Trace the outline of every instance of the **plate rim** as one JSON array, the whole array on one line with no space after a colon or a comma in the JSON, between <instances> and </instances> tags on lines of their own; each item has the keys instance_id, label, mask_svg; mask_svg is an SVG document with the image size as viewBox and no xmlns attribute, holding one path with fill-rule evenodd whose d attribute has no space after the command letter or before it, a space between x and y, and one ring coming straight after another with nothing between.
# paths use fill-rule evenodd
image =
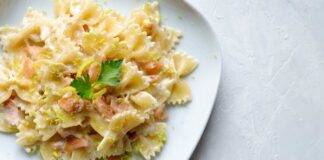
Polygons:
<instances>
[{"instance_id":1,"label":"plate rim","mask_svg":"<svg viewBox=\"0 0 324 160\"><path fill-rule=\"evenodd\" d=\"M213 37L215 42L214 42L216 46L214 50L215 50L216 54L217 63L219 70L219 75L220 76L216 77L217 81L215 92L212 96L214 99L211 107L208 108L208 115L203 120L203 128L200 132L198 137L195 141L189 152L188 157L186 157L187 160L191 159L193 154L197 148L199 143L201 140L205 132L210 119L212 113L215 107L216 103L217 96L219 91L220 83L222 75L223 62L222 59L222 49L219 42L218 37L212 25L209 20L206 16L205 14L201 13L201 11L197 8L193 4L188 1L190 0L180 0L184 3L191 9L196 12L196 13L206 24L212 33L212 37Z\"/></svg>"}]
</instances>

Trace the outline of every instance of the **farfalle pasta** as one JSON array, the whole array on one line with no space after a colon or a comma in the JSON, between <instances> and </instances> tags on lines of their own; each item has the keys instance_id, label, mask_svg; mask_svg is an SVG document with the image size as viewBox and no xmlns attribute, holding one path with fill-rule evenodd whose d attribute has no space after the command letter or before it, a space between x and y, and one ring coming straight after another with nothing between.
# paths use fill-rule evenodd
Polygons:
<instances>
[{"instance_id":1,"label":"farfalle pasta","mask_svg":"<svg viewBox=\"0 0 324 160\"><path fill-rule=\"evenodd\" d=\"M197 66L197 60L183 52L176 51L176 45L180 42L181 32L166 26L161 26L158 2L147 3L131 12L130 16L126 17L111 9L104 9L92 0L54 0L54 18L49 18L45 13L29 8L20 26L11 27L7 26L0 28L0 44L3 52L0 59L0 132L16 133L18 144L25 148L26 152L32 153L39 150L44 160L85 160L116 159L125 160L140 156L148 160L154 158L161 150L167 141L166 122L166 105L185 104L192 99L190 88L184 77L191 73Z\"/></svg>"}]
</instances>

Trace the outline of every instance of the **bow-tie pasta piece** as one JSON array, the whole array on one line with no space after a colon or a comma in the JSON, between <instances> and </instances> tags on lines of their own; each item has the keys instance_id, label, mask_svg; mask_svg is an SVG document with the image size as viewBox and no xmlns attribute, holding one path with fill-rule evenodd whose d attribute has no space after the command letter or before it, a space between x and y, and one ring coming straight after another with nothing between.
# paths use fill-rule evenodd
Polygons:
<instances>
[{"instance_id":1,"label":"bow-tie pasta piece","mask_svg":"<svg viewBox=\"0 0 324 160\"><path fill-rule=\"evenodd\" d=\"M127 62L122 64L121 79L120 85L115 89L117 89L117 93L122 94L132 94L137 92L143 90L149 86L149 78L146 76L145 76L143 72L139 70L137 66L133 63L131 62Z\"/></svg>"},{"instance_id":2,"label":"bow-tie pasta piece","mask_svg":"<svg viewBox=\"0 0 324 160\"><path fill-rule=\"evenodd\" d=\"M144 116L140 114L135 111L126 111L116 115L112 118L108 127L109 130L105 133L104 139L102 140L98 146L97 150L103 150L106 148L110 148L112 144L123 137L129 131L144 122L145 118Z\"/></svg>"},{"instance_id":3,"label":"bow-tie pasta piece","mask_svg":"<svg viewBox=\"0 0 324 160\"><path fill-rule=\"evenodd\" d=\"M166 141L167 137L166 129L166 125L165 123L161 123L155 122L148 125L147 125L140 129L139 133L141 133L141 134L138 139L135 140L134 145L135 149L142 154L143 157L148 160L155 156L157 154L156 153L160 152L163 146Z\"/></svg>"},{"instance_id":4,"label":"bow-tie pasta piece","mask_svg":"<svg viewBox=\"0 0 324 160\"><path fill-rule=\"evenodd\" d=\"M145 112L148 111L149 111L155 108L156 106L157 108L158 103L156 99L150 94L147 92L144 91L140 92L136 94L131 96L130 99L138 106L137 110L138 109Z\"/></svg>"},{"instance_id":5,"label":"bow-tie pasta piece","mask_svg":"<svg viewBox=\"0 0 324 160\"><path fill-rule=\"evenodd\" d=\"M197 66L198 65L198 61L192 57L184 53L178 52L177 52L173 54L173 59L175 67L180 77L185 76L192 72Z\"/></svg>"},{"instance_id":6,"label":"bow-tie pasta piece","mask_svg":"<svg viewBox=\"0 0 324 160\"><path fill-rule=\"evenodd\" d=\"M174 85L172 89L171 94L168 100L166 101L170 104L176 105L177 104L183 104L190 101L192 98L190 88L188 84L185 80L178 80Z\"/></svg>"}]
</instances>

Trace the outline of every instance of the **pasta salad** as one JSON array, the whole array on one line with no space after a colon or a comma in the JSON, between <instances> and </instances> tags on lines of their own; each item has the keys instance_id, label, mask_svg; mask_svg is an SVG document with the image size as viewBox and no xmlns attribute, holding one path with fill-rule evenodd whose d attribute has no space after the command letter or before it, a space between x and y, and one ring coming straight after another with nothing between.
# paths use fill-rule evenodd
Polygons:
<instances>
[{"instance_id":1,"label":"pasta salad","mask_svg":"<svg viewBox=\"0 0 324 160\"><path fill-rule=\"evenodd\" d=\"M175 51L175 46L180 41L181 34L178 30L162 25L157 2L149 2L131 12L130 16L124 16L113 9L105 9L92 0L54 0L54 18L48 17L45 13L29 8L20 26L5 26L0 28L0 44L3 52L0 56L0 132L15 133L18 144L25 148L26 152L33 153L39 150L44 160L104 160L125 160L140 156L148 160L153 158L162 149L167 139L166 122L167 117L166 106L171 105L184 104L190 101L192 97L188 84L183 78L194 70L198 64L197 60L183 52Z\"/></svg>"}]
</instances>

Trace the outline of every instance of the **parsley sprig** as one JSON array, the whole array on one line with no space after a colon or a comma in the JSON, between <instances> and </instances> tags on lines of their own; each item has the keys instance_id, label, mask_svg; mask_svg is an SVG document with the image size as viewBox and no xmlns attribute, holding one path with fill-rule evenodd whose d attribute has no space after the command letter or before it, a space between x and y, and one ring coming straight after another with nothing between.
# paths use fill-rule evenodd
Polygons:
<instances>
[{"instance_id":1,"label":"parsley sprig","mask_svg":"<svg viewBox=\"0 0 324 160\"><path fill-rule=\"evenodd\" d=\"M107 61L103 63L102 62L101 68L101 72L97 82L100 84L106 85L109 86L113 86L113 87L118 85L120 81L121 67L121 65L122 61L120 60L118 61Z\"/></svg>"},{"instance_id":2,"label":"parsley sprig","mask_svg":"<svg viewBox=\"0 0 324 160\"><path fill-rule=\"evenodd\" d=\"M102 62L101 67L101 71L98 80L93 83L98 84L105 86L107 86L116 87L120 82L121 72L121 68L122 60L115 60L110 61ZM94 91L93 86L88 75L84 76L82 76L73 80L71 84L71 86L75 88L79 96L84 99L91 100L92 100L94 95Z\"/></svg>"},{"instance_id":3,"label":"parsley sprig","mask_svg":"<svg viewBox=\"0 0 324 160\"><path fill-rule=\"evenodd\" d=\"M91 100L93 96L93 89L91 85L90 79L88 75L84 76L83 76L73 80L71 84L71 86L75 88L76 89L79 96L84 99Z\"/></svg>"}]
</instances>

